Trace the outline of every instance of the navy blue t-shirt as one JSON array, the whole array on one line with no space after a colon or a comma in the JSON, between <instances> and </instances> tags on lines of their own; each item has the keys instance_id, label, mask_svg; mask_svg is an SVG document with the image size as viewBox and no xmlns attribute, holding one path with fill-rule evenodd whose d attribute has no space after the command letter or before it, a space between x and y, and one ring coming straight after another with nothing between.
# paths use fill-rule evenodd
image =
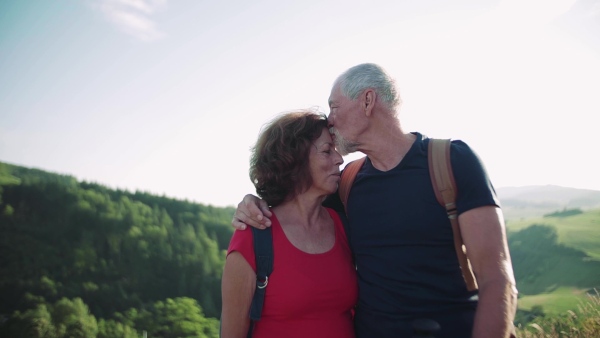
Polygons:
<instances>
[{"instance_id":1,"label":"navy blue t-shirt","mask_svg":"<svg viewBox=\"0 0 600 338\"><path fill-rule=\"evenodd\" d=\"M455 251L451 226L444 209L436 199L430 179L427 155L428 139L415 132L416 140L398 166L385 172L375 169L368 157L356 177L348 199L348 235L351 248L355 257L359 282L359 300L355 321L357 337L412 337L411 322L415 319L424 318L435 319L443 328L435 337L470 337L477 302L477 292L469 292L466 288ZM451 162L457 187L457 208L459 214L474 208L487 205L500 205L480 159L463 141L454 140L451 147ZM325 204L335 209L344 210L339 197L336 193L329 197Z\"/></svg>"}]
</instances>

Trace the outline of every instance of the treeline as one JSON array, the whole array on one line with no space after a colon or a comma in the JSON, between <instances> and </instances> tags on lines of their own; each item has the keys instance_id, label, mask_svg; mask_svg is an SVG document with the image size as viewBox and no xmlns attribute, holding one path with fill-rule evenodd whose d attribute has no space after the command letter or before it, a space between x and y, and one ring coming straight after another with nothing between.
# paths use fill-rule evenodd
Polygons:
<instances>
[{"instance_id":1,"label":"treeline","mask_svg":"<svg viewBox=\"0 0 600 338\"><path fill-rule=\"evenodd\" d=\"M145 193L111 189L95 183L78 182L74 177L0 163L0 334L7 337L93 337L66 332L81 330L101 335L114 330L131 333L133 337L145 330L149 337L214 336L220 313L220 281L226 248L233 231L230 223L234 210L230 208L218 208ZM8 331L44 327L48 335L14 335ZM175 333L177 325L188 325L188 334ZM187 323L181 318L174 322L170 320L187 314L195 318ZM129 336L125 333L107 336Z\"/></svg>"},{"instance_id":2,"label":"treeline","mask_svg":"<svg viewBox=\"0 0 600 338\"><path fill-rule=\"evenodd\" d=\"M551 217L567 217L576 215L584 213L583 212L580 208L570 209L565 208L561 211L557 211L543 215L544 218Z\"/></svg>"},{"instance_id":3,"label":"treeline","mask_svg":"<svg viewBox=\"0 0 600 338\"><path fill-rule=\"evenodd\" d=\"M32 306L24 312L16 311L0 328L0 335L4 337L37 337L52 338L67 337L128 338L137 338L141 336L158 337L182 337L215 338L219 336L219 321L214 318L206 318L196 300L185 297L156 302L141 309L133 308L121 313L116 312L111 319L97 318L91 314L87 305L79 298L71 300L63 298L50 305L43 298L26 294L25 299Z\"/></svg>"}]
</instances>

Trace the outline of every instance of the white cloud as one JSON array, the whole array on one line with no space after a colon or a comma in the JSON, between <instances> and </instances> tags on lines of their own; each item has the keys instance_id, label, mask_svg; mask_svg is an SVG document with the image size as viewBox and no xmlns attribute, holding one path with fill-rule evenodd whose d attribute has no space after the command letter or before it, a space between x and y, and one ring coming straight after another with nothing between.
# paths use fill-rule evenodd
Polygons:
<instances>
[{"instance_id":1,"label":"white cloud","mask_svg":"<svg viewBox=\"0 0 600 338\"><path fill-rule=\"evenodd\" d=\"M166 6L167 0L96 0L95 7L105 14L109 20L113 22L118 27L125 32L143 41L152 41L166 36L157 26L155 22L149 17L158 10Z\"/></svg>"},{"instance_id":2,"label":"white cloud","mask_svg":"<svg viewBox=\"0 0 600 338\"><path fill-rule=\"evenodd\" d=\"M148 14L154 13L156 9L166 4L166 0L151 0L147 1L143 0L107 0L114 3L118 3L125 7L129 7L133 9L141 11Z\"/></svg>"}]
</instances>

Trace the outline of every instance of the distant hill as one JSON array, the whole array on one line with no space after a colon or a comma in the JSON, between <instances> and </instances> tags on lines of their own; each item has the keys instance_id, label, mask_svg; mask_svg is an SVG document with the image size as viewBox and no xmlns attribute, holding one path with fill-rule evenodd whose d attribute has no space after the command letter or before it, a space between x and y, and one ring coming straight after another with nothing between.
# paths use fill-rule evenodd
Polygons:
<instances>
[{"instance_id":1,"label":"distant hill","mask_svg":"<svg viewBox=\"0 0 600 338\"><path fill-rule=\"evenodd\" d=\"M550 185L538 186L504 187L495 189L501 202L504 215L507 220L521 219L535 217L540 217L546 214L565 209L577 209L588 210L596 208L600 208L600 191L585 189L580 189Z\"/></svg>"}]
</instances>

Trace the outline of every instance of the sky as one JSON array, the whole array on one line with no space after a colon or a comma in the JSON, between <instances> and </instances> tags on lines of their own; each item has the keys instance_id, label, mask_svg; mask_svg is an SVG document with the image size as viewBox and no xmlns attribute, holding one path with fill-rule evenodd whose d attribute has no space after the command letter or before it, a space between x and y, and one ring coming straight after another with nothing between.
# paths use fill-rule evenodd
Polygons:
<instances>
[{"instance_id":1,"label":"sky","mask_svg":"<svg viewBox=\"0 0 600 338\"><path fill-rule=\"evenodd\" d=\"M250 151L262 127L281 112L314 107L328 114L327 101L334 79L349 67L371 61L384 67L396 80L403 102L399 115L404 131L418 131L430 137L447 137L466 141L481 157L496 188L535 185L551 185L600 190L597 119L600 112L600 0L393 0L215 1L193 0L0 0L0 161L62 174L114 188L146 192L216 206L236 205L246 193L255 193L248 176ZM345 157L346 163L360 154Z\"/></svg>"}]
</instances>

